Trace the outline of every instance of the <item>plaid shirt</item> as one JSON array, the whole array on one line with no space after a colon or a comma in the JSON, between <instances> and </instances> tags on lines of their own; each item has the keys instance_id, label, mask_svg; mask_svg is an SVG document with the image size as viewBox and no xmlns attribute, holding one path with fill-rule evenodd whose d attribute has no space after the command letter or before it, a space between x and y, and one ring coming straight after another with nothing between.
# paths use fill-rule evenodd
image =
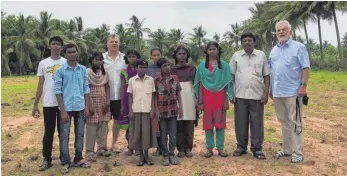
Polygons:
<instances>
[{"instance_id":1,"label":"plaid shirt","mask_svg":"<svg viewBox=\"0 0 347 176\"><path fill-rule=\"evenodd\" d=\"M157 96L157 104L160 115L159 114L160 118L164 118L177 117L178 115L178 102L177 92L181 91L181 87L178 79L176 75L170 75L170 77L166 79L163 79L161 75L155 79L156 92Z\"/></svg>"}]
</instances>

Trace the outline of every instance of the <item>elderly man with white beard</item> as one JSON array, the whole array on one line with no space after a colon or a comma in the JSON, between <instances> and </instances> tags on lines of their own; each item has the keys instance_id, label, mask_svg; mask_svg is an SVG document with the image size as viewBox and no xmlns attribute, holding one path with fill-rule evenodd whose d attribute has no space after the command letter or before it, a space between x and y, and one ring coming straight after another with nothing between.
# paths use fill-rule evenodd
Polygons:
<instances>
[{"instance_id":1,"label":"elderly man with white beard","mask_svg":"<svg viewBox=\"0 0 347 176\"><path fill-rule=\"evenodd\" d=\"M269 61L271 83L269 95L273 100L277 117L282 126L282 144L283 142L282 150L276 153L276 159L287 156L291 156L291 163L301 163L304 159L302 148L303 148L302 125L302 114L303 98L306 94L306 88L309 75L310 64L309 60L309 56L304 44L293 40L291 36L292 32L291 26L288 21L279 21L276 25L276 34L279 42L272 50L270 54Z\"/></svg>"}]
</instances>

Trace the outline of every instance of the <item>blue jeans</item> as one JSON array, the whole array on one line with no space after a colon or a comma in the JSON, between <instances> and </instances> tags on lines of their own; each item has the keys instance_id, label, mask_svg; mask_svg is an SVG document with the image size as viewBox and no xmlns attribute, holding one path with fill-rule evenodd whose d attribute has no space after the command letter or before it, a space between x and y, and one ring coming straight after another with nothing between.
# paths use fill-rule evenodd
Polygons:
<instances>
[{"instance_id":1,"label":"blue jeans","mask_svg":"<svg viewBox=\"0 0 347 176\"><path fill-rule=\"evenodd\" d=\"M75 146L75 155L74 162L78 162L83 159L82 157L84 133L85 120L84 115L84 110L80 111L78 111L68 112L70 119L66 122L60 121L60 143L61 163L62 165L71 163L71 160L69 152L69 138L70 134L71 118L73 117L74 121L75 141L74 148Z\"/></svg>"},{"instance_id":2,"label":"blue jeans","mask_svg":"<svg viewBox=\"0 0 347 176\"><path fill-rule=\"evenodd\" d=\"M174 153L176 145L177 124L177 117L171 117L169 118L161 118L159 122L160 124L160 125L161 151L164 157L171 155L174 156L175 153ZM169 137L169 149L168 146L168 135Z\"/></svg>"}]
</instances>

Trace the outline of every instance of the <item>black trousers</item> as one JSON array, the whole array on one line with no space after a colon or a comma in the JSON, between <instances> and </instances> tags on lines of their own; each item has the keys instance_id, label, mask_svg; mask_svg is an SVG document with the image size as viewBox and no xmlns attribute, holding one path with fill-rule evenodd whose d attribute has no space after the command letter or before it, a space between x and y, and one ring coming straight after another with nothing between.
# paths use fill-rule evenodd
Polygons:
<instances>
[{"instance_id":1,"label":"black trousers","mask_svg":"<svg viewBox=\"0 0 347 176\"><path fill-rule=\"evenodd\" d=\"M192 150L193 146L194 131L195 125L195 120L180 120L178 121L177 122L177 133L176 142L177 150L180 152L187 152L187 150Z\"/></svg>"},{"instance_id":2,"label":"black trousers","mask_svg":"<svg viewBox=\"0 0 347 176\"><path fill-rule=\"evenodd\" d=\"M251 151L253 152L262 150L262 146L264 138L264 104L259 100L253 100L236 98L234 106L235 116L235 130L237 141L237 148L242 150L247 151L248 140L249 132L249 128L250 126L251 146Z\"/></svg>"},{"instance_id":3,"label":"black trousers","mask_svg":"<svg viewBox=\"0 0 347 176\"><path fill-rule=\"evenodd\" d=\"M55 129L57 126L58 136L58 140L59 142L60 134L60 118L61 114L59 109L57 105L56 107L43 107L44 124L44 128L43 145L43 150L42 152L44 160L51 162L52 160L52 148Z\"/></svg>"}]
</instances>

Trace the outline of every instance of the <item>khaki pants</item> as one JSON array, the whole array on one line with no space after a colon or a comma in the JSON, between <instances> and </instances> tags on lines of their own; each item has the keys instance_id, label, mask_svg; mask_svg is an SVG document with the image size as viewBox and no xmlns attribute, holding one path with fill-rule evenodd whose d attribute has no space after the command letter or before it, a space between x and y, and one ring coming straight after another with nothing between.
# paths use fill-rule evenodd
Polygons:
<instances>
[{"instance_id":1,"label":"khaki pants","mask_svg":"<svg viewBox=\"0 0 347 176\"><path fill-rule=\"evenodd\" d=\"M103 122L95 123L87 123L86 126L86 153L89 157L89 155L93 155L94 153L95 142L97 142L98 150L99 153L102 150L106 151L107 149L107 143L108 125L108 121L101 121Z\"/></svg>"},{"instance_id":2,"label":"khaki pants","mask_svg":"<svg viewBox=\"0 0 347 176\"><path fill-rule=\"evenodd\" d=\"M288 154L292 154L294 153L298 155L303 155L302 150L303 145L302 132L301 134L302 129L302 125L301 120L302 120L303 110L302 97L299 98L299 108L297 108L297 96L293 97L275 97L273 98L276 114L278 119L281 124L282 128L282 140L283 146L282 150L286 153Z\"/></svg>"}]
</instances>

